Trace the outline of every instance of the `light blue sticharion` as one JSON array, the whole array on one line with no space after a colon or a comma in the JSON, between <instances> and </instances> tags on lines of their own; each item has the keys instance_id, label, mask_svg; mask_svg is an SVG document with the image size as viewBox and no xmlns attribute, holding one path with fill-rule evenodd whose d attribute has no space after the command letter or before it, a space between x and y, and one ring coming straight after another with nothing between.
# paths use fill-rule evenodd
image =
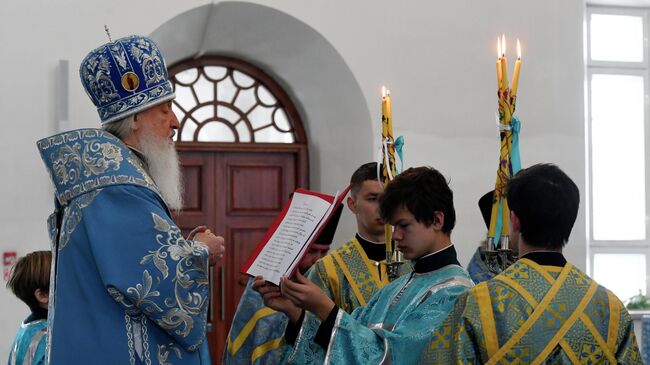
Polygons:
<instances>
[{"instance_id":1,"label":"light blue sticharion","mask_svg":"<svg viewBox=\"0 0 650 365\"><path fill-rule=\"evenodd\" d=\"M22 323L14 339L9 356L8 365L43 365L45 360L47 325L47 319L42 319L28 322L29 318Z\"/></svg>"},{"instance_id":2,"label":"light blue sticharion","mask_svg":"<svg viewBox=\"0 0 650 365\"><path fill-rule=\"evenodd\" d=\"M473 285L466 271L458 265L449 265L430 272L404 275L389 284L375 294L366 306L357 308L350 314L339 310L328 347L324 349L313 341L316 329L303 326L288 361L295 364L413 364L417 362L425 346L430 340L432 331L442 322L453 306L455 299Z\"/></svg>"}]
</instances>

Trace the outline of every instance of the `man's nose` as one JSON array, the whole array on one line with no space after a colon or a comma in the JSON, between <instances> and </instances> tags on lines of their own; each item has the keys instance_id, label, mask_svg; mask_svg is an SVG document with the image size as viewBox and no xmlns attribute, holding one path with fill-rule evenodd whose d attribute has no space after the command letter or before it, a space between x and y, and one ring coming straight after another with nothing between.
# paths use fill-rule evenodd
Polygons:
<instances>
[{"instance_id":1,"label":"man's nose","mask_svg":"<svg viewBox=\"0 0 650 365\"><path fill-rule=\"evenodd\" d=\"M170 125L171 128L174 129L178 129L180 128L180 124L178 119L175 113L172 110L172 119Z\"/></svg>"}]
</instances>

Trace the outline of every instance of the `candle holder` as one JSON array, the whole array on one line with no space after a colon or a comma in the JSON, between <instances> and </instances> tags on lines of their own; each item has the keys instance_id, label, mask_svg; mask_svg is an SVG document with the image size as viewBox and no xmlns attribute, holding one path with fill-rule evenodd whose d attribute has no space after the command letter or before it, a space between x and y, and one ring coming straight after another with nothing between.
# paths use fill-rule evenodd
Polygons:
<instances>
[{"instance_id":1,"label":"candle holder","mask_svg":"<svg viewBox=\"0 0 650 365\"><path fill-rule=\"evenodd\" d=\"M498 244L498 248L495 248L496 246L489 237L485 248L481 248L479 252L489 271L496 276L516 261L519 258L509 246L509 241L506 236L502 236Z\"/></svg>"},{"instance_id":2,"label":"candle holder","mask_svg":"<svg viewBox=\"0 0 650 365\"><path fill-rule=\"evenodd\" d=\"M404 264L401 252L395 250L395 251L386 253L386 273L388 277L389 281L392 281L399 277L401 273L400 268Z\"/></svg>"},{"instance_id":3,"label":"candle holder","mask_svg":"<svg viewBox=\"0 0 650 365\"><path fill-rule=\"evenodd\" d=\"M382 123L381 152L382 168L380 178L385 189L388 184L397 174L396 159L395 160L396 144L393 136L392 119L392 107L390 93L385 87L382 87ZM385 228L386 252L386 271L389 281L392 281L400 276L400 267L403 263L401 252L396 250L392 240L392 226L386 223Z\"/></svg>"},{"instance_id":4,"label":"candle holder","mask_svg":"<svg viewBox=\"0 0 650 365\"><path fill-rule=\"evenodd\" d=\"M507 202L506 189L509 179L521 169L521 164L519 156L519 138L520 122L514 115L516 107L517 93L521 60L521 49L518 39L517 44L518 57L515 64L511 88L508 79L505 35L497 41L497 82L498 109L500 145L500 155L492 203L492 207L488 234L487 245L485 252L488 267L499 272L516 260L516 256L511 249L508 235L509 227L510 212Z\"/></svg>"}]
</instances>

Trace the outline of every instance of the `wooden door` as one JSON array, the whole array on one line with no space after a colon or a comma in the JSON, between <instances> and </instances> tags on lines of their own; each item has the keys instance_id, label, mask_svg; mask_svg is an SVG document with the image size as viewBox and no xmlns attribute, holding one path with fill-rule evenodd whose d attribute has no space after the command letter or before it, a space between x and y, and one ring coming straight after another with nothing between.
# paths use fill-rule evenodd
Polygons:
<instances>
[{"instance_id":1,"label":"wooden door","mask_svg":"<svg viewBox=\"0 0 650 365\"><path fill-rule=\"evenodd\" d=\"M213 364L220 364L228 332L240 298L248 280L247 276L240 274L240 269L292 192L298 187L307 187L306 147L298 145L266 146L255 144L253 149L231 148L198 149L178 147L183 172L185 205L182 212L176 216L176 222L185 234L198 225L206 224L216 234L224 236L226 243L226 251L223 262L212 269L208 338Z\"/></svg>"}]
</instances>

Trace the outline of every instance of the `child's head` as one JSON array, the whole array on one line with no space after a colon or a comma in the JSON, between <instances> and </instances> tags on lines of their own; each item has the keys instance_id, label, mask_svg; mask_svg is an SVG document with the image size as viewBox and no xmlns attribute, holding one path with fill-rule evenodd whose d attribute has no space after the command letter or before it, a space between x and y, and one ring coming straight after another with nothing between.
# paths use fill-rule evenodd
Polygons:
<instances>
[{"instance_id":1,"label":"child's head","mask_svg":"<svg viewBox=\"0 0 650 365\"><path fill-rule=\"evenodd\" d=\"M444 176L434 168L423 166L424 167L409 168L397 176L387 187L381 199L381 216L386 221L391 222L394 214L401 207L406 208L415 218L419 222L429 226L437 220L435 212L440 212L444 214L444 223L441 230L445 233L450 234L455 224L455 211L453 203L453 194Z\"/></svg>"},{"instance_id":2,"label":"child's head","mask_svg":"<svg viewBox=\"0 0 650 365\"><path fill-rule=\"evenodd\" d=\"M444 176L438 171L430 167L418 167L405 170L389 183L380 201L381 217L394 226L393 238L398 242L397 247L403 253L405 258L412 260L436 251L442 248L449 243L451 232L455 224L455 211L453 203L453 194Z\"/></svg>"},{"instance_id":3,"label":"child's head","mask_svg":"<svg viewBox=\"0 0 650 365\"><path fill-rule=\"evenodd\" d=\"M28 254L17 261L13 268L9 279L7 283L7 288L10 288L15 295L29 306L32 311L38 308L47 308L49 289L50 275L51 255L51 251L37 251Z\"/></svg>"}]
</instances>

